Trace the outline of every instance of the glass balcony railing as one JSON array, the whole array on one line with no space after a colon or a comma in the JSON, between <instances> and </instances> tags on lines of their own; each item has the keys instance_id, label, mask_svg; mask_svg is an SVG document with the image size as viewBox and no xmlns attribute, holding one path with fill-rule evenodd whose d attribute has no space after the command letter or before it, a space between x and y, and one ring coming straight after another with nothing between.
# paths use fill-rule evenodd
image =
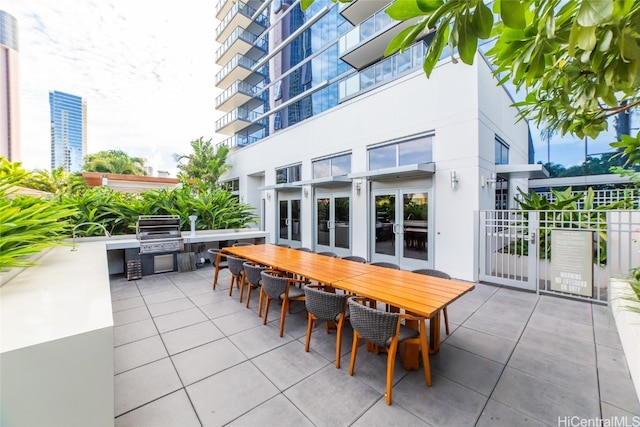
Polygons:
<instances>
[{"instance_id":1,"label":"glass balcony railing","mask_svg":"<svg viewBox=\"0 0 640 427\"><path fill-rule=\"evenodd\" d=\"M217 146L226 146L230 148L236 147L242 147L259 141L263 137L260 137L245 135L236 134L220 142Z\"/></svg>"},{"instance_id":2,"label":"glass balcony railing","mask_svg":"<svg viewBox=\"0 0 640 427\"><path fill-rule=\"evenodd\" d=\"M223 128L236 121L241 120L247 122L251 122L256 120L260 115L258 112L252 111L242 107L240 107L233 110L224 116L220 119L216 121L215 126L215 130L217 131Z\"/></svg>"},{"instance_id":3,"label":"glass balcony railing","mask_svg":"<svg viewBox=\"0 0 640 427\"><path fill-rule=\"evenodd\" d=\"M220 35L228 26L235 17L239 14L244 16L249 19L257 12L256 10L244 3L240 1L236 1L225 17L223 19L218 26L215 31L215 38L217 39ZM264 14L262 14L252 21L258 24L265 28L268 26L268 17Z\"/></svg>"},{"instance_id":4,"label":"glass balcony railing","mask_svg":"<svg viewBox=\"0 0 640 427\"><path fill-rule=\"evenodd\" d=\"M359 72L345 78L339 84L339 101L374 87L391 80L401 75L410 70L418 68L422 66L426 50L426 46L424 42L419 42L407 49L402 53L397 53Z\"/></svg>"},{"instance_id":5,"label":"glass balcony railing","mask_svg":"<svg viewBox=\"0 0 640 427\"><path fill-rule=\"evenodd\" d=\"M257 60L252 60L240 54L236 54L215 76L215 83L217 84L221 81L234 69L239 66L243 67L250 70L257 64Z\"/></svg>"},{"instance_id":6,"label":"glass balcony railing","mask_svg":"<svg viewBox=\"0 0 640 427\"><path fill-rule=\"evenodd\" d=\"M266 92L262 91L262 87L254 85L249 84L243 81L237 80L217 97L215 102L216 108L221 105L233 96L239 93L245 94L248 96L257 98L263 101L267 100L266 99Z\"/></svg>"},{"instance_id":7,"label":"glass balcony railing","mask_svg":"<svg viewBox=\"0 0 640 427\"><path fill-rule=\"evenodd\" d=\"M386 14L384 9L381 9L362 23L345 34L340 38L339 45L339 54L341 55L376 34L400 23L392 19Z\"/></svg>"},{"instance_id":8,"label":"glass balcony railing","mask_svg":"<svg viewBox=\"0 0 640 427\"><path fill-rule=\"evenodd\" d=\"M217 61L236 41L241 40L251 45L255 44L255 48L256 47L266 52L267 44L266 39L262 38L257 44L256 41L260 37L240 27L237 27L217 50L215 54L215 61Z\"/></svg>"}]
</instances>

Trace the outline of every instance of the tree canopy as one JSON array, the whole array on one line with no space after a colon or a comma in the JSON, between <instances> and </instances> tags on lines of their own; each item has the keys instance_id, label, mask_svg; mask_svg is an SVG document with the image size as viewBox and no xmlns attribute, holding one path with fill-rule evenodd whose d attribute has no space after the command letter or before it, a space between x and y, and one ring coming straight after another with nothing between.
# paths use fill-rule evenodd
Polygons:
<instances>
[{"instance_id":1,"label":"tree canopy","mask_svg":"<svg viewBox=\"0 0 640 427\"><path fill-rule=\"evenodd\" d=\"M186 163L178 163L177 167L179 168L178 178L185 180L190 179L199 179L212 186L215 186L219 177L225 173L230 169L230 165L226 164L226 160L229 150L227 146L221 146L216 149L211 140L204 141L201 137L190 142L193 152L192 154L174 154L174 158L178 162L186 159Z\"/></svg>"},{"instance_id":2,"label":"tree canopy","mask_svg":"<svg viewBox=\"0 0 640 427\"><path fill-rule=\"evenodd\" d=\"M450 49L453 62L457 61L452 52L457 52L462 63L473 64L479 41L495 39L493 47L485 54L495 67L495 73L502 83L509 81L519 90L526 91L526 100L517 103L522 117L534 120L539 127L583 137L594 138L607 128L607 118L640 105L640 2L629 0L396 0L385 11L394 20L411 22L410 26L402 31L391 41L386 50L387 55L403 50L425 35L434 32L433 39L427 49L423 66L426 75L430 76L446 46ZM640 134L623 142L615 148L628 151L629 159L640 160ZM314 0L302 0L302 8L310 7Z\"/></svg>"},{"instance_id":3,"label":"tree canopy","mask_svg":"<svg viewBox=\"0 0 640 427\"><path fill-rule=\"evenodd\" d=\"M90 172L98 172L119 174L142 175L146 175L143 165L145 161L139 157L132 157L123 151L119 150L106 150L85 156L83 170Z\"/></svg>"}]
</instances>

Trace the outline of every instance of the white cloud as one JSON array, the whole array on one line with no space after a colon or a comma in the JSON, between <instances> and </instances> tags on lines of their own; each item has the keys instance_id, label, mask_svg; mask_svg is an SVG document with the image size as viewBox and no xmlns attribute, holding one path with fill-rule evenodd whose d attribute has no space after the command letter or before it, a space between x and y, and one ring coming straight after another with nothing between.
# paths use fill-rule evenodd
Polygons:
<instances>
[{"instance_id":1,"label":"white cloud","mask_svg":"<svg viewBox=\"0 0 640 427\"><path fill-rule=\"evenodd\" d=\"M213 59L215 26L214 11L215 2L211 0L190 0L180 3L164 1L138 0L83 1L69 0L50 1L46 0L6 0L1 8L17 18L19 28L20 69L23 165L28 168L48 168L50 152L48 92L56 90L80 96L86 100L88 109L88 153L109 149L120 149L134 156L149 158L155 169L176 171L172 153L190 153L189 141L201 137L219 142L223 137L214 133L215 120L221 116L214 110L214 100L218 92L212 83L217 69Z\"/></svg>"}]
</instances>

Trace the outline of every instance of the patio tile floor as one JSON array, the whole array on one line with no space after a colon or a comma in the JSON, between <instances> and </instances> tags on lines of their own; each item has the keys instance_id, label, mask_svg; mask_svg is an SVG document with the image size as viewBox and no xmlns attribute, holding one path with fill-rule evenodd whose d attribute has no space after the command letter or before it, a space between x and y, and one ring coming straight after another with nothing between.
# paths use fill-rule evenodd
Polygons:
<instances>
[{"instance_id":1,"label":"patio tile floor","mask_svg":"<svg viewBox=\"0 0 640 427\"><path fill-rule=\"evenodd\" d=\"M210 289L213 270L209 265L196 271L155 275L129 282L115 275L111 279L114 318L115 426L404 426L502 426L506 425L555 426L573 416L583 419L626 417L640 416L640 404L636 397L613 320L607 307L482 284L449 307L451 335L442 334L441 352L430 357L433 387L426 388L422 370L408 373L397 360L394 373L393 406L386 406L384 397L386 357L359 350L354 376L348 376L352 331L347 324L342 343L341 369L335 369L335 334L325 335L323 324L313 331L310 352L305 354L306 312L302 303L292 303L292 314L286 317L284 338L278 336L280 312L277 304L271 307L266 327L257 316L258 293L254 291L249 310L238 299L239 293L228 296L229 270L221 270L217 291Z\"/></svg>"}]
</instances>

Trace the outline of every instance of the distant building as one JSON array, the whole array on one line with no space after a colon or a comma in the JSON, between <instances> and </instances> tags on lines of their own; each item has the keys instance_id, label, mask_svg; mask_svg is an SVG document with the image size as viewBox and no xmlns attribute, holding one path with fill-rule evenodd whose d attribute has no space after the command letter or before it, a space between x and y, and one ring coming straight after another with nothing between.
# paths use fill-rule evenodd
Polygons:
<instances>
[{"instance_id":1,"label":"distant building","mask_svg":"<svg viewBox=\"0 0 640 427\"><path fill-rule=\"evenodd\" d=\"M181 186L181 182L178 178L161 177L143 176L127 174L118 174L95 172L83 172L82 174L85 181L90 188L101 186L108 187L117 192L132 193L138 193L150 190L168 189L171 190Z\"/></svg>"},{"instance_id":2,"label":"distant building","mask_svg":"<svg viewBox=\"0 0 640 427\"><path fill-rule=\"evenodd\" d=\"M87 152L86 105L81 97L61 92L55 91L49 93L51 125L51 168L54 169L63 166L64 170L71 172L82 172L83 159Z\"/></svg>"},{"instance_id":3,"label":"distant building","mask_svg":"<svg viewBox=\"0 0 640 427\"><path fill-rule=\"evenodd\" d=\"M20 116L19 73L18 27L16 18L0 9L0 155L11 161L20 161Z\"/></svg>"}]
</instances>

